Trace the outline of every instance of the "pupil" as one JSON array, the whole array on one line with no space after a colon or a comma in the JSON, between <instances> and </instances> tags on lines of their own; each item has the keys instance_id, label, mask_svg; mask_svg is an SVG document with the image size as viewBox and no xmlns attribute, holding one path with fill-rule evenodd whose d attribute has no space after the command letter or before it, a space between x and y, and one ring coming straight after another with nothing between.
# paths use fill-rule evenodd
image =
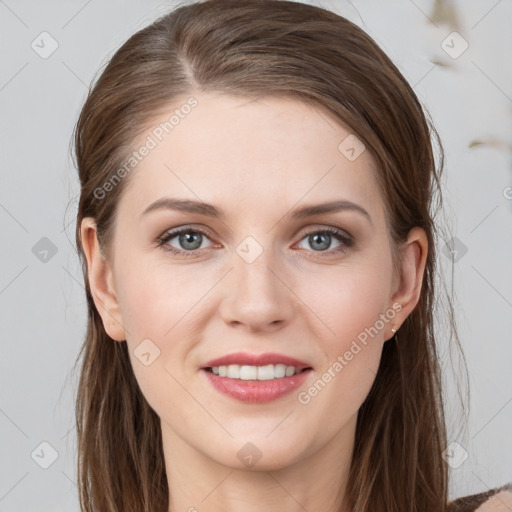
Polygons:
<instances>
[{"instance_id":1,"label":"pupil","mask_svg":"<svg viewBox=\"0 0 512 512\"><path fill-rule=\"evenodd\" d=\"M199 238L200 234L196 233L192 234L189 232L190 233L185 233L181 234L180 238L180 242L184 248L191 249L195 249L199 248L201 244ZM195 246L193 239L195 236L196 237ZM192 243L192 247L186 245L190 243Z\"/></svg>"},{"instance_id":2,"label":"pupil","mask_svg":"<svg viewBox=\"0 0 512 512\"><path fill-rule=\"evenodd\" d=\"M324 239L324 243L320 242L320 249L327 249L330 245L329 241L330 235L329 235L322 233L318 233L316 234L311 236L310 238L310 242L313 248L316 243L316 239L320 238L318 237L323 237Z\"/></svg>"}]
</instances>

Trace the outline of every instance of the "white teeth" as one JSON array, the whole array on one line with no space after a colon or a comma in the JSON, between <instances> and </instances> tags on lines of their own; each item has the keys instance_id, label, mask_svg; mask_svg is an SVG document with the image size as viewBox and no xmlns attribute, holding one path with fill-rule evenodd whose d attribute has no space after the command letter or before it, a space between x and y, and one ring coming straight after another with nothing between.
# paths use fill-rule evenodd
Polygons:
<instances>
[{"instance_id":1,"label":"white teeth","mask_svg":"<svg viewBox=\"0 0 512 512\"><path fill-rule=\"evenodd\" d=\"M240 378L240 366L238 365L231 365L227 366L227 372L226 376L229 378L236 378L236 379Z\"/></svg>"},{"instance_id":2,"label":"white teeth","mask_svg":"<svg viewBox=\"0 0 512 512\"><path fill-rule=\"evenodd\" d=\"M275 365L271 364L270 365L262 366L257 367L257 376L258 380L272 380L275 378L274 371L274 366Z\"/></svg>"},{"instance_id":3,"label":"white teeth","mask_svg":"<svg viewBox=\"0 0 512 512\"><path fill-rule=\"evenodd\" d=\"M286 373L286 365L282 364L276 364L274 368L274 375L276 378L280 378L285 377ZM289 367L292 368L294 367Z\"/></svg>"},{"instance_id":4,"label":"white teeth","mask_svg":"<svg viewBox=\"0 0 512 512\"><path fill-rule=\"evenodd\" d=\"M258 378L258 368L254 366L248 366L244 365L240 367L240 371L239 378L243 380L257 380Z\"/></svg>"},{"instance_id":5,"label":"white teeth","mask_svg":"<svg viewBox=\"0 0 512 512\"><path fill-rule=\"evenodd\" d=\"M301 372L293 366L289 366L282 364L270 364L263 366L235 365L229 365L214 367L211 368L212 373L221 377L224 377L243 380L272 380L278 378L289 377Z\"/></svg>"}]
</instances>

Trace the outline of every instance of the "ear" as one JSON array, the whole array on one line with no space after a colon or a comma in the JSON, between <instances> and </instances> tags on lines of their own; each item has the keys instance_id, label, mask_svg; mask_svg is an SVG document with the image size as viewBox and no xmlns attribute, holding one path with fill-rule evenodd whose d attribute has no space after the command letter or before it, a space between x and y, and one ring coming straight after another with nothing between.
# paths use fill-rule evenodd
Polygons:
<instances>
[{"instance_id":1,"label":"ear","mask_svg":"<svg viewBox=\"0 0 512 512\"><path fill-rule=\"evenodd\" d=\"M93 299L96 307L102 319L105 330L112 339L119 341L126 341L126 333L122 322L122 318L119 305L114 286L114 279L110 264L104 255L102 254L98 240L95 220L91 217L85 217L81 223L81 237L83 249L86 257L87 262L89 283Z\"/></svg>"},{"instance_id":2,"label":"ear","mask_svg":"<svg viewBox=\"0 0 512 512\"><path fill-rule=\"evenodd\" d=\"M395 317L389 328L393 328L398 330L407 317L414 309L420 298L421 291L428 250L428 243L425 231L422 228L416 227L410 230L407 240L401 247L402 257L399 274L396 278L396 289L392 297L392 304L400 304L401 308ZM390 329L389 338L394 334Z\"/></svg>"}]
</instances>

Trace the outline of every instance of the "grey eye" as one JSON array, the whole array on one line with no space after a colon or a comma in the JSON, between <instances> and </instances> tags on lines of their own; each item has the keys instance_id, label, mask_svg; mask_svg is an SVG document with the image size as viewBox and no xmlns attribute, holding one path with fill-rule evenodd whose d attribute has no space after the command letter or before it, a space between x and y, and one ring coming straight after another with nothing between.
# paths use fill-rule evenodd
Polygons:
<instances>
[{"instance_id":1,"label":"grey eye","mask_svg":"<svg viewBox=\"0 0 512 512\"><path fill-rule=\"evenodd\" d=\"M188 231L178 235L177 237L182 248L188 250L194 250L200 248L202 240L203 235L204 234L192 231Z\"/></svg>"}]
</instances>

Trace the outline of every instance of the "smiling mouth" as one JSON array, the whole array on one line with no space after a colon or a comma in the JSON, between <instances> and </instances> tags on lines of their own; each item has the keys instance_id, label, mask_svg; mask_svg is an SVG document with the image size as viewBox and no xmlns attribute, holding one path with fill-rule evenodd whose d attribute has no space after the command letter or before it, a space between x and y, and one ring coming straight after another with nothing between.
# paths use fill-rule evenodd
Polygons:
<instances>
[{"instance_id":1,"label":"smiling mouth","mask_svg":"<svg viewBox=\"0 0 512 512\"><path fill-rule=\"evenodd\" d=\"M232 364L222 366L206 367L205 370L218 376L230 379L260 381L276 380L294 376L313 369L311 367L299 368L290 365L280 364L270 364L261 366L243 365Z\"/></svg>"}]
</instances>

